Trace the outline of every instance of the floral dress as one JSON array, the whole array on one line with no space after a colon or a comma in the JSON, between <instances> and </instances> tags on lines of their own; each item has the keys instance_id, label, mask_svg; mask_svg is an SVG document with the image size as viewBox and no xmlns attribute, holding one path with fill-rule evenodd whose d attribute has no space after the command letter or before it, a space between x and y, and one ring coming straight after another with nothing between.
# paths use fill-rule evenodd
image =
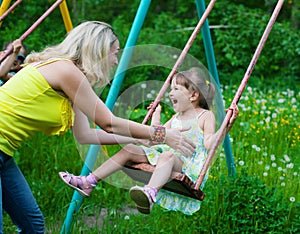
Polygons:
<instances>
[{"instance_id":1,"label":"floral dress","mask_svg":"<svg viewBox=\"0 0 300 234\"><path fill-rule=\"evenodd\" d=\"M143 149L151 165L156 165L158 159L162 152L167 152L165 151L173 152L177 156L183 161L182 172L185 174L195 183L206 159L207 155L207 151L204 146L204 136L203 131L198 124L198 120L202 114L207 111L203 110L197 117L193 119L185 120L179 120L176 115L171 123L171 128L181 128L185 129L191 127L188 131L182 132L186 137L192 140L196 145L196 150L192 156L185 156L181 154L172 148L165 144L156 145L149 147L142 146ZM156 204L157 204L169 210L180 211L185 214L191 215L200 209L200 201L169 191L161 189L158 193L156 199L157 199ZM203 188L209 174L207 173L200 187L201 190Z\"/></svg>"}]
</instances>

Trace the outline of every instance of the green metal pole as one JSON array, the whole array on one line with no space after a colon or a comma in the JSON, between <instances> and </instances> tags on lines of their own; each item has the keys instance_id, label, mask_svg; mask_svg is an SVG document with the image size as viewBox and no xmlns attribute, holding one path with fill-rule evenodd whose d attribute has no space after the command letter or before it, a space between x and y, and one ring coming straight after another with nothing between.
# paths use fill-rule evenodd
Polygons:
<instances>
[{"instance_id":1,"label":"green metal pole","mask_svg":"<svg viewBox=\"0 0 300 234\"><path fill-rule=\"evenodd\" d=\"M220 84L216 63L212 41L209 27L208 18L202 27L201 31L203 38L204 45L206 57L208 65L208 69L215 80L217 84L219 89L220 89ZM224 140L224 141L223 145L226 157L226 161L228 169L228 174L233 177L236 173L233 156L232 157L232 152L229 135L227 134ZM196 0L196 3L199 19L203 14L205 10L205 5L204 0ZM222 110L224 110L224 106L222 101L221 101L218 106L221 106ZM221 119L224 119L225 115L225 111L222 111L221 115L222 113ZM222 100L222 97L219 99Z\"/></svg>"},{"instance_id":2,"label":"green metal pole","mask_svg":"<svg viewBox=\"0 0 300 234\"><path fill-rule=\"evenodd\" d=\"M122 56L114 78L106 101L106 105L112 110L115 102L118 96L123 79L125 75L126 68L128 65L132 54L132 50L126 48L133 46L136 44L138 37L146 16L151 2L151 0L141 0L138 10L128 37L126 44L124 48L124 52ZM63 234L70 233L74 215L76 215L83 201L83 197L76 191L74 191L72 199L65 220L60 233ZM90 172L90 168L93 168L93 166L97 157L100 146L98 145L91 145L87 154L81 173L81 175L86 175Z\"/></svg>"}]
</instances>

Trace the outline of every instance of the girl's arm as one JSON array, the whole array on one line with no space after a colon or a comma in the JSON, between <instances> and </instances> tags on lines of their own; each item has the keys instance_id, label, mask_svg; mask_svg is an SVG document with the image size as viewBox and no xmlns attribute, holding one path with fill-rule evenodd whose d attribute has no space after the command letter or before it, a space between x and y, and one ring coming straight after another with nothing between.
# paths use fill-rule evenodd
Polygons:
<instances>
[{"instance_id":1,"label":"girl's arm","mask_svg":"<svg viewBox=\"0 0 300 234\"><path fill-rule=\"evenodd\" d=\"M11 69L12 66L15 61L18 54L22 46L21 41L19 40L15 40L11 45L13 48L13 52L5 58L5 60L1 63L0 68L0 79L4 81L5 82L11 78L12 77L8 74Z\"/></svg>"},{"instance_id":2,"label":"girl's arm","mask_svg":"<svg viewBox=\"0 0 300 234\"><path fill-rule=\"evenodd\" d=\"M215 139L217 133L215 132L216 130L216 121L213 112L209 111L208 111L201 116L203 117L198 120L202 119L201 127L203 129L204 135L204 147L208 150L212 147L214 139Z\"/></svg>"},{"instance_id":3,"label":"girl's arm","mask_svg":"<svg viewBox=\"0 0 300 234\"><path fill-rule=\"evenodd\" d=\"M133 138L129 137L112 134L108 133L101 129L91 128L87 117L74 105L73 108L75 115L74 125L72 128L73 133L75 137L80 144L99 144L106 145L115 144L119 144L138 143L138 139Z\"/></svg>"},{"instance_id":4,"label":"girl's arm","mask_svg":"<svg viewBox=\"0 0 300 234\"><path fill-rule=\"evenodd\" d=\"M213 112L209 111L210 112L205 113L203 117L204 117L203 129L204 133L204 145L207 150L211 149L211 148L219 133L219 129L216 133L215 131L216 121ZM223 132L222 139L227 134L232 127L238 115L239 111L237 106L235 105L231 107L230 107L233 111L232 117L230 119L225 132Z\"/></svg>"}]
</instances>

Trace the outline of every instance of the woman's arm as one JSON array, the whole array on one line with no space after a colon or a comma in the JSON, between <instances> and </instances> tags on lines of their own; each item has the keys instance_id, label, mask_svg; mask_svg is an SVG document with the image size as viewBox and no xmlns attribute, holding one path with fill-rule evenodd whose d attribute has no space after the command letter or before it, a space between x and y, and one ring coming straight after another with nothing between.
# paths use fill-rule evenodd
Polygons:
<instances>
[{"instance_id":1,"label":"woman's arm","mask_svg":"<svg viewBox=\"0 0 300 234\"><path fill-rule=\"evenodd\" d=\"M105 132L141 139L151 139L155 134L155 128L137 123L129 120L117 117L112 113L95 93L92 89L90 84L82 72L72 63L68 61L60 61L38 68L38 69L53 88L57 90L62 90L72 101L76 107L80 109L88 118L102 128ZM176 150L187 155L191 155L195 148L194 143L189 139L183 137L179 130L173 129L166 129L165 142L170 146Z\"/></svg>"},{"instance_id":2,"label":"woman's arm","mask_svg":"<svg viewBox=\"0 0 300 234\"><path fill-rule=\"evenodd\" d=\"M74 125L72 128L73 134L74 136L80 144L96 144L107 145L114 144L118 144L139 143L138 139L133 138L129 137L112 134L108 133L101 129L91 128L87 117L75 106L73 106L73 108L75 115Z\"/></svg>"}]
</instances>

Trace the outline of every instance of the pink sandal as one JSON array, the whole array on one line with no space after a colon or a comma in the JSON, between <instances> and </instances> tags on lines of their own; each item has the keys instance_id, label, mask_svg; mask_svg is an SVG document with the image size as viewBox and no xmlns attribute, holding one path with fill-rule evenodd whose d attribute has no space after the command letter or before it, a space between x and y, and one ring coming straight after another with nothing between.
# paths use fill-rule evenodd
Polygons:
<instances>
[{"instance_id":1,"label":"pink sandal","mask_svg":"<svg viewBox=\"0 0 300 234\"><path fill-rule=\"evenodd\" d=\"M59 172L59 175L65 184L79 192L82 196L88 197L91 193L96 185L97 184L92 184L87 181L86 176L76 176L67 172Z\"/></svg>"},{"instance_id":2,"label":"pink sandal","mask_svg":"<svg viewBox=\"0 0 300 234\"><path fill-rule=\"evenodd\" d=\"M140 212L144 214L150 214L153 205L156 201L157 189L154 188L149 186L139 187L141 186L135 186L130 189L130 196L135 203L138 210Z\"/></svg>"}]
</instances>

